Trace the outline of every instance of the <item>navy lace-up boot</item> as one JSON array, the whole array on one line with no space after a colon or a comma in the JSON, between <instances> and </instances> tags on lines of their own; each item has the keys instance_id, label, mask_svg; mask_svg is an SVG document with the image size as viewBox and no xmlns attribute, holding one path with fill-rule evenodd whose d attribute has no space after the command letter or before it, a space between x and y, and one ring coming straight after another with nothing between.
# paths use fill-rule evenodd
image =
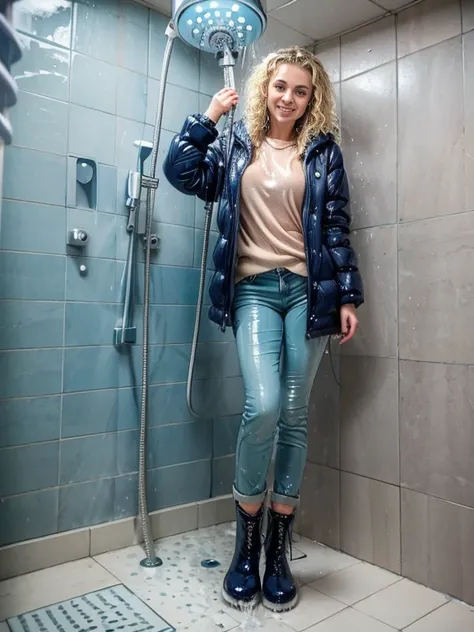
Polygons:
<instances>
[{"instance_id":1,"label":"navy lace-up boot","mask_svg":"<svg viewBox=\"0 0 474 632\"><path fill-rule=\"evenodd\" d=\"M279 514L269 508L267 531L265 543L266 567L263 583L263 606L275 612L281 612L290 610L296 606L298 598L296 584L290 570L287 559L286 548L288 544L291 548L291 536L294 514L288 515Z\"/></svg>"},{"instance_id":2,"label":"navy lace-up boot","mask_svg":"<svg viewBox=\"0 0 474 632\"><path fill-rule=\"evenodd\" d=\"M261 547L261 528L263 513L263 505L255 515L247 514L236 501L237 522L235 550L234 556L223 583L223 597L227 603L237 608L254 607L259 603L261 596L261 583L259 573L259 563Z\"/></svg>"}]
</instances>

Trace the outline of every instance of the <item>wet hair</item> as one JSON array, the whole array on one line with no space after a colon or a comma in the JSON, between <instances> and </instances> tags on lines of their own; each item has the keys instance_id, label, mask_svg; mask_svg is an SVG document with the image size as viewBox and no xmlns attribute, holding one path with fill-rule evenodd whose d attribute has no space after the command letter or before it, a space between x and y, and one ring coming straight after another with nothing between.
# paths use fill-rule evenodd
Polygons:
<instances>
[{"instance_id":1,"label":"wet hair","mask_svg":"<svg viewBox=\"0 0 474 632\"><path fill-rule=\"evenodd\" d=\"M267 100L269 83L278 67L283 64L291 64L309 71L312 79L312 95L306 113L296 122L296 137L298 153L302 155L310 141L322 133L333 135L336 141L340 142L340 130L336 112L334 92L328 75L322 64L314 54L298 45L289 48L281 49L265 57L253 70L246 84L246 99L244 117L251 140L255 147L259 147L264 139L268 130L268 115Z\"/></svg>"}]
</instances>

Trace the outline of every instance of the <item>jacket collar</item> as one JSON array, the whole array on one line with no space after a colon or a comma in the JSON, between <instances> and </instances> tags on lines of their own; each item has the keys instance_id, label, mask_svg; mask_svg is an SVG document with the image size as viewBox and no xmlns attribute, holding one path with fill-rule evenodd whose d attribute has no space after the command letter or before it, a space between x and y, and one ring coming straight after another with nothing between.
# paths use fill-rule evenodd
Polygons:
<instances>
[{"instance_id":1,"label":"jacket collar","mask_svg":"<svg viewBox=\"0 0 474 632\"><path fill-rule=\"evenodd\" d=\"M332 134L321 133L316 137L313 138L307 147L304 156L304 160L305 162L309 161L313 154L317 149L333 140ZM244 120L240 119L234 126L234 135L248 150L250 154L252 147L251 140Z\"/></svg>"}]
</instances>

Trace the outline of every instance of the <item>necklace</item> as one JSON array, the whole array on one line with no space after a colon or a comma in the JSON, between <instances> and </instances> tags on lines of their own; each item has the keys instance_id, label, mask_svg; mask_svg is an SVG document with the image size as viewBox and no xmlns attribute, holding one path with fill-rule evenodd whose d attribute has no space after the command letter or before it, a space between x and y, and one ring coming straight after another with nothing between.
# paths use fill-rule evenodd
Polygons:
<instances>
[{"instance_id":1,"label":"necklace","mask_svg":"<svg viewBox=\"0 0 474 632\"><path fill-rule=\"evenodd\" d=\"M277 147L270 143L266 137L264 140L265 144L266 143L271 147L276 150L279 151L279 150L283 150L296 145L296 142L293 142L289 144L282 147Z\"/></svg>"}]
</instances>

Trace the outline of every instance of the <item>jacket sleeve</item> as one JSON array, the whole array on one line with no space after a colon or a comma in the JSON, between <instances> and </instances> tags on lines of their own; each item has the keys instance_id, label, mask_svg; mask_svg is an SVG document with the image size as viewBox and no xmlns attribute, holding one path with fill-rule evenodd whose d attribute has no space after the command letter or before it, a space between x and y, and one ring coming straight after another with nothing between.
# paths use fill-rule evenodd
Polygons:
<instances>
[{"instance_id":1,"label":"jacket sleeve","mask_svg":"<svg viewBox=\"0 0 474 632\"><path fill-rule=\"evenodd\" d=\"M324 242L329 252L336 271L336 278L339 288L341 305L348 304L353 304L358 308L364 301L363 282L357 266L357 257L351 245L349 234L351 221L349 188L340 147L334 141L329 148L327 176L327 192L326 205L323 223Z\"/></svg>"},{"instance_id":2,"label":"jacket sleeve","mask_svg":"<svg viewBox=\"0 0 474 632\"><path fill-rule=\"evenodd\" d=\"M218 138L218 132L214 124L205 116L198 114L188 116L180 133L173 138L164 161L163 168L165 176L172 186L184 194L195 195L205 201L214 200L219 192L219 170L223 168L221 148L212 144Z\"/></svg>"}]
</instances>

